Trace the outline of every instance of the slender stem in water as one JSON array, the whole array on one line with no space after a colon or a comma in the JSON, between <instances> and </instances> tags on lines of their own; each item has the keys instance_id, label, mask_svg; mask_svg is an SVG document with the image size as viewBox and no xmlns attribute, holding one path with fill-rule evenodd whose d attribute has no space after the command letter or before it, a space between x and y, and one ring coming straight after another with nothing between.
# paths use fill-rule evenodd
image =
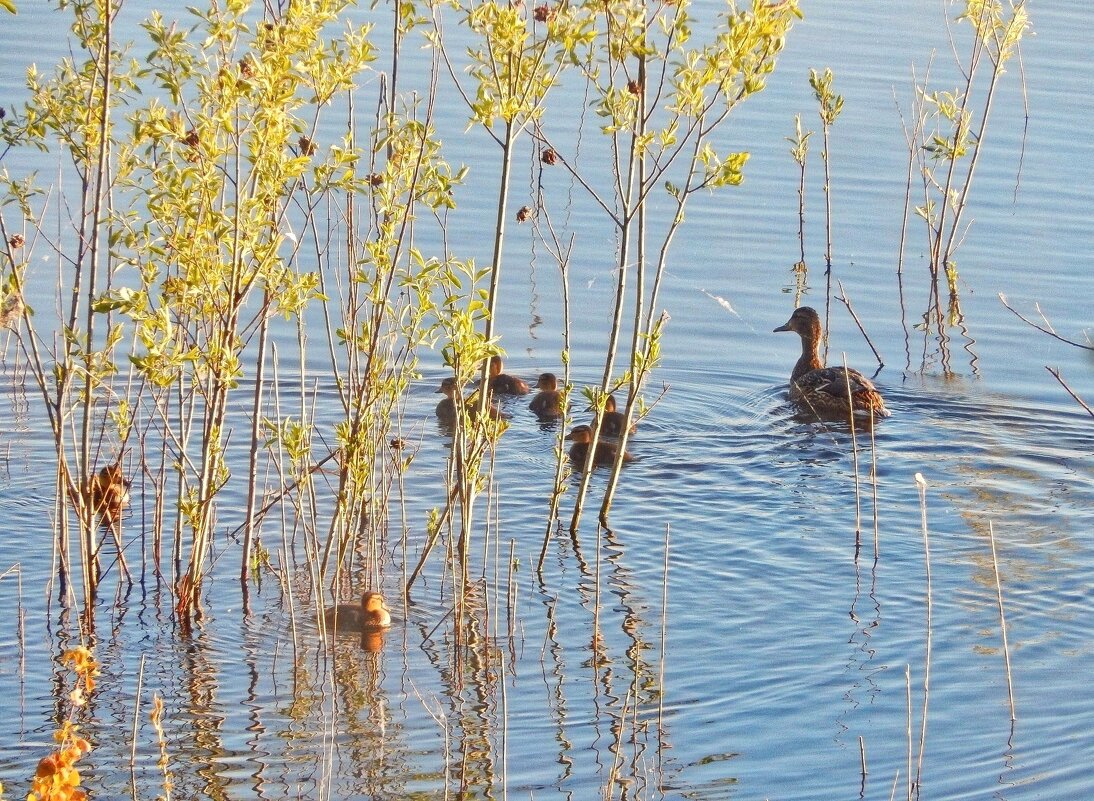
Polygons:
<instances>
[{"instance_id":1,"label":"slender stem in water","mask_svg":"<svg viewBox=\"0 0 1094 801\"><path fill-rule=\"evenodd\" d=\"M926 494L927 484L921 473L916 472L915 479L920 495L921 523L924 546L926 581L926 638L923 685L923 704L921 714L918 760L914 785L917 798L921 793L921 778L925 747L927 725L932 637L932 589L926 505Z\"/></svg>"},{"instance_id":2,"label":"slender stem in water","mask_svg":"<svg viewBox=\"0 0 1094 801\"><path fill-rule=\"evenodd\" d=\"M1000 622L1000 628L1006 669L1008 689L1008 697L1010 709L1011 721L1016 721L1016 714L1009 647L1001 586L1001 582L992 521L989 521L989 534L997 594L997 600Z\"/></svg>"}]
</instances>

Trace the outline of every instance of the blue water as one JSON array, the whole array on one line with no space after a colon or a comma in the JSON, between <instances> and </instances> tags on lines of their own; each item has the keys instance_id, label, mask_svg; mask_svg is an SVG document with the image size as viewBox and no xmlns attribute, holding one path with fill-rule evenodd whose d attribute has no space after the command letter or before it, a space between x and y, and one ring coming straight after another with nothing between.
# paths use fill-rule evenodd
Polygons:
<instances>
[{"instance_id":1,"label":"blue water","mask_svg":"<svg viewBox=\"0 0 1094 801\"><path fill-rule=\"evenodd\" d=\"M104 670L82 728L96 747L85 760L84 780L96 798L163 794L158 747L147 716L153 692L163 696L173 798L818 799L907 797L909 741L924 798L1094 798L1093 598L1094 421L1044 369L1052 365L1087 403L1094 400L1091 354L1033 330L1001 306L997 294L1034 319L1038 303L1060 336L1086 343L1094 285L1087 208L1093 160L1085 130L1091 114L1088 6L1072 2L1032 8L1034 31L1002 84L969 211L972 224L957 258L970 342L956 336L947 372L918 333L906 342L895 278L906 159L897 105L908 111L913 62L943 89L957 82L943 21L958 8L919 1L885 6L807 3L767 90L736 112L717 147L751 151L743 186L697 198L673 247L660 304L670 312L662 359L646 398L665 393L638 431L612 508L611 531L597 530L595 516L606 477L598 470L579 537L551 536L541 578L535 574L554 474L557 428L539 425L519 398L504 402L513 420L496 453L497 528L473 547L477 584L462 631L449 618L451 579L436 553L408 606L400 589L422 548L428 511L443 504L447 439L432 415L444 369L438 352L427 352L405 409L404 434L418 451L406 479L406 542L392 523L379 580L398 619L377 653L352 642L322 643L314 622L301 533L269 520L262 533L272 564L243 607L236 540L218 535L201 624L188 634L173 619L171 589L147 573L143 584L115 595L113 571L99 605L96 651ZM62 673L52 661L75 630L51 583L53 449L40 407L9 346L0 378L0 499L7 517L0 544L0 775L9 797L21 797L56 728ZM797 170L787 152L795 113L817 128L807 70L831 65L847 105L832 134L834 268L885 365L876 379L894 416L858 438L857 478L849 430L797 417L784 389L798 346L792 335L770 333L794 308L792 265L797 259ZM599 382L614 281L614 234L578 187L551 173L552 211L573 232L571 373L579 384ZM510 371L528 378L562 366L560 274L528 226L511 225L499 325ZM449 245L459 256L488 261L497 154L480 134L463 134L467 114L454 102L439 114L450 161L471 166L471 184L458 192ZM26 63L52 60L57 18L25 2L1 28L0 91L15 98ZM811 150L807 220L810 304L824 306L819 133ZM872 374L874 357L845 308L833 304L832 354ZM909 326L924 307L926 290L923 233L912 224L904 271ZM125 534L131 564L151 534L149 486L137 476ZM989 531L993 531L1004 597L1017 722L1011 722ZM245 383L230 454L241 478L246 452ZM237 524L245 490L236 479L226 490L221 533ZM515 207L526 203L532 174L526 158L515 174ZM8 153L2 166L14 172L45 162L33 154ZM595 162L598 121L587 111L582 146ZM567 98L555 124L575 129L581 98ZM320 424L335 420L332 387L319 386ZM931 594L928 626L927 566L917 474L923 477ZM919 758L925 679L929 686L922 765ZM291 359L293 332L282 332L283 359ZM53 309L48 293L34 303L46 319ZM39 269L44 293L54 273L48 261ZM568 520L576 483L561 502ZM130 26L145 12L125 6Z\"/></svg>"}]
</instances>

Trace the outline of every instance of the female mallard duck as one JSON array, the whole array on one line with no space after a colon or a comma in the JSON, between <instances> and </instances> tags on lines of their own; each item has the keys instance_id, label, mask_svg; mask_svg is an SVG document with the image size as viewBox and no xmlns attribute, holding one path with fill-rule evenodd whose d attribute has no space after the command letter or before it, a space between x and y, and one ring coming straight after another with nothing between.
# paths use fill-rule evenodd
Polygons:
<instances>
[{"instance_id":1,"label":"female mallard duck","mask_svg":"<svg viewBox=\"0 0 1094 801\"><path fill-rule=\"evenodd\" d=\"M818 313L812 307L800 307L793 312L787 323L774 329L775 332L790 331L798 333L802 343L802 354L793 369L790 380L790 399L818 415L837 415L845 417L851 414L863 416L886 417L891 416L880 394L870 380L856 370L842 367L824 367L819 352L822 335L822 327Z\"/></svg>"},{"instance_id":2,"label":"female mallard duck","mask_svg":"<svg viewBox=\"0 0 1094 801\"><path fill-rule=\"evenodd\" d=\"M490 358L488 384L489 390L495 394L526 395L530 392L528 383L518 377L503 373L503 362L501 356L495 355Z\"/></svg>"},{"instance_id":3,"label":"female mallard duck","mask_svg":"<svg viewBox=\"0 0 1094 801\"><path fill-rule=\"evenodd\" d=\"M344 632L350 631L354 632L385 629L391 626L391 615L380 592L365 591L359 604L341 604L327 609L324 614L324 620L328 629Z\"/></svg>"},{"instance_id":4,"label":"female mallard duck","mask_svg":"<svg viewBox=\"0 0 1094 801\"><path fill-rule=\"evenodd\" d=\"M589 447L593 438L593 429L587 425L577 425L566 435L565 440L573 442L568 452L570 458L576 465L583 465L587 457ZM594 464L613 464L619 447L617 442L600 438L597 443L594 460ZM633 457L625 451L622 458L624 462L632 461Z\"/></svg>"},{"instance_id":5,"label":"female mallard duck","mask_svg":"<svg viewBox=\"0 0 1094 801\"><path fill-rule=\"evenodd\" d=\"M613 395L608 395L606 399L602 418L601 433L609 436L616 437L621 436L626 425L626 414L617 411L616 401ZM637 423L632 423L628 433L633 434L637 431Z\"/></svg>"},{"instance_id":6,"label":"female mallard duck","mask_svg":"<svg viewBox=\"0 0 1094 801\"><path fill-rule=\"evenodd\" d=\"M455 377L449 376L443 380L440 388L434 392L446 395L437 405L435 411L440 422L447 426L455 426L458 417L458 413L455 398L459 388ZM478 408L474 395L465 401L465 406L473 419L477 414ZM505 415L491 403L487 408L489 417L493 419L506 419Z\"/></svg>"},{"instance_id":7,"label":"female mallard duck","mask_svg":"<svg viewBox=\"0 0 1094 801\"><path fill-rule=\"evenodd\" d=\"M540 391L529 404L529 409L542 420L551 420L563 416L562 403L562 393L558 388L557 377L551 373L542 373L534 387Z\"/></svg>"},{"instance_id":8,"label":"female mallard duck","mask_svg":"<svg viewBox=\"0 0 1094 801\"><path fill-rule=\"evenodd\" d=\"M120 522L122 512L129 501L129 489L130 483L124 476L120 461L104 467L88 481L86 494L94 515L98 517L102 526L113 528Z\"/></svg>"}]
</instances>

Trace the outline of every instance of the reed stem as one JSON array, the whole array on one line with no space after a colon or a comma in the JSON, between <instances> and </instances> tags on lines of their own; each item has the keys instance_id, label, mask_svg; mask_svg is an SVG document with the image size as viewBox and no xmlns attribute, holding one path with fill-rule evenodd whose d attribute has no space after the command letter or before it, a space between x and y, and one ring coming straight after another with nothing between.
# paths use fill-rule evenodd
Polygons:
<instances>
[{"instance_id":1,"label":"reed stem","mask_svg":"<svg viewBox=\"0 0 1094 801\"><path fill-rule=\"evenodd\" d=\"M1000 623L1001 637L1005 661L1008 691L1008 698L1011 718L1012 722L1017 720L1012 675L1010 653L1009 648L999 567L992 521L989 521L989 539L991 547L993 565L997 595L997 601Z\"/></svg>"},{"instance_id":2,"label":"reed stem","mask_svg":"<svg viewBox=\"0 0 1094 801\"><path fill-rule=\"evenodd\" d=\"M923 697L918 757L914 785L917 799L921 795L923 761L925 752L928 712L930 671L932 644L932 586L926 500L927 483L921 473L916 472L915 479L919 491L921 514L921 524L924 547L926 582L926 632L924 670L922 689Z\"/></svg>"}]
</instances>

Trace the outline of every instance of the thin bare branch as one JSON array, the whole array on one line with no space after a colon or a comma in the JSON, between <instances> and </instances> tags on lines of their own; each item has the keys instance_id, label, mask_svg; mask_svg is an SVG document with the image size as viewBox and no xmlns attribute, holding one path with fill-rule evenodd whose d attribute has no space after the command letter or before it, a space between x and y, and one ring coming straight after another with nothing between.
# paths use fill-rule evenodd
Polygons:
<instances>
[{"instance_id":1,"label":"thin bare branch","mask_svg":"<svg viewBox=\"0 0 1094 801\"><path fill-rule=\"evenodd\" d=\"M1094 416L1094 410L1084 402L1082 398L1073 391L1062 378L1058 370L1050 367L1046 366L1046 370L1048 370L1064 388L1093 418Z\"/></svg>"},{"instance_id":2,"label":"thin bare branch","mask_svg":"<svg viewBox=\"0 0 1094 801\"><path fill-rule=\"evenodd\" d=\"M1067 344L1087 350L1094 351L1094 346L1086 345L1068 339L1059 335L1055 331L1037 324L1026 317L1009 305L1006 297L1003 293L999 293L998 296L1003 306L1014 314L1020 319L1032 327L1057 339Z\"/></svg>"}]
</instances>

